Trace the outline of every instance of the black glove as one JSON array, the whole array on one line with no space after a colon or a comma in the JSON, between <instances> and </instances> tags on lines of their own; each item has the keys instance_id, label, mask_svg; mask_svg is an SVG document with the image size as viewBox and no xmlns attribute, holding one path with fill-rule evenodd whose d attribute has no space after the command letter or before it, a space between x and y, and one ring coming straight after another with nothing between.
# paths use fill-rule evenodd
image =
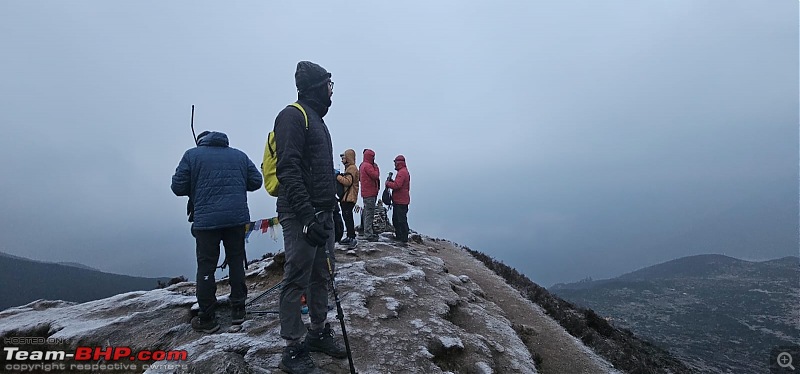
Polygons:
<instances>
[{"instance_id":1,"label":"black glove","mask_svg":"<svg viewBox=\"0 0 800 374\"><path fill-rule=\"evenodd\" d=\"M303 226L303 231L304 237L307 242L314 247L323 246L326 244L330 234L328 229L321 223L317 222L316 217L314 217L310 222Z\"/></svg>"}]
</instances>

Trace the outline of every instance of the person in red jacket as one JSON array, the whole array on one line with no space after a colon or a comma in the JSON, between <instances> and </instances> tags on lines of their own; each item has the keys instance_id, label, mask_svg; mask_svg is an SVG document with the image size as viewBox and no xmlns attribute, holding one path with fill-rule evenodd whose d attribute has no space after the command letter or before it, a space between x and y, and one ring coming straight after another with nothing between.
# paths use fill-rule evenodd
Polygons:
<instances>
[{"instance_id":1,"label":"person in red jacket","mask_svg":"<svg viewBox=\"0 0 800 374\"><path fill-rule=\"evenodd\" d=\"M406 162L403 155L398 155L394 160L395 170L397 170L397 176L393 181L390 175L387 179L386 186L392 189L392 198L393 208L392 220L395 230L395 238L404 246L408 241L409 228L407 218L410 201L410 176L406 166Z\"/></svg>"},{"instance_id":2,"label":"person in red jacket","mask_svg":"<svg viewBox=\"0 0 800 374\"><path fill-rule=\"evenodd\" d=\"M364 208L363 213L362 228L368 241L378 241L378 236L373 229L373 221L378 193L380 186L380 171L378 165L374 162L375 158L375 152L370 149L364 149L363 154L363 160L359 167L360 183L360 189L363 200Z\"/></svg>"}]
</instances>

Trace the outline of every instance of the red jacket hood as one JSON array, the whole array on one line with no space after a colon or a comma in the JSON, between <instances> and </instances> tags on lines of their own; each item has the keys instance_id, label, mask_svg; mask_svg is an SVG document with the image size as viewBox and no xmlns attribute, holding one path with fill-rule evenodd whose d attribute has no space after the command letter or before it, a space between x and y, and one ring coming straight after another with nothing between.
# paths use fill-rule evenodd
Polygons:
<instances>
[{"instance_id":1,"label":"red jacket hood","mask_svg":"<svg viewBox=\"0 0 800 374\"><path fill-rule=\"evenodd\" d=\"M363 160L369 163L374 163L375 156L375 152L373 150L369 149L365 149L363 153Z\"/></svg>"},{"instance_id":2,"label":"red jacket hood","mask_svg":"<svg viewBox=\"0 0 800 374\"><path fill-rule=\"evenodd\" d=\"M399 170L398 171L406 167L406 164L405 159L403 155L399 155L394 159L395 165L395 170Z\"/></svg>"}]
</instances>

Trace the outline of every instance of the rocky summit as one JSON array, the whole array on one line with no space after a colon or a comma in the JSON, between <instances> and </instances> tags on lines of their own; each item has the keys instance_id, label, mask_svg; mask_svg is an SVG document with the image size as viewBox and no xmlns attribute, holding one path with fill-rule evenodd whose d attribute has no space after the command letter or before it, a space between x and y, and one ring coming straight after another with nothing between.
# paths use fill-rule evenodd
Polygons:
<instances>
[{"instance_id":1,"label":"rocky summit","mask_svg":"<svg viewBox=\"0 0 800 374\"><path fill-rule=\"evenodd\" d=\"M464 248L448 241L415 235L407 247L396 246L386 233L376 242L362 241L355 250L337 246L336 286L342 307L355 368L360 373L612 373L623 371L570 333L544 309L523 295ZM247 275L249 298L247 319L241 326L232 325L226 297L229 291L225 278L218 282L218 318L223 328L212 335L194 332L188 323L197 310L193 282L181 282L162 289L132 292L83 303L41 300L0 312L0 334L7 346L16 344L20 351L60 350L70 353L92 346L104 351L88 360L66 359L63 363L74 372L91 372L91 366L69 367L75 365L117 365L117 372L176 373L281 373L278 367L284 343L279 335L279 323L276 308L282 274L281 257L280 253L249 264ZM185 352L185 359L170 360L160 356L115 358L103 354L108 347L124 347L134 353L144 351ZM332 358L320 353L311 354L324 373L350 373L348 360ZM342 337L334 300L331 296L328 318L337 336ZM641 367L633 372L682 372L681 365L667 367ZM35 364L30 360L3 360L4 365ZM7 368L25 370L21 365Z\"/></svg>"}]
</instances>

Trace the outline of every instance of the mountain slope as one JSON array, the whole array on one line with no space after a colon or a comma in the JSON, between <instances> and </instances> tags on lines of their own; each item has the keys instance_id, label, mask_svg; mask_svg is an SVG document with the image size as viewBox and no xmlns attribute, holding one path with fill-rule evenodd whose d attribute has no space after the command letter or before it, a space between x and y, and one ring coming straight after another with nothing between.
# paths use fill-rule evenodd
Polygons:
<instances>
[{"instance_id":1,"label":"mountain slope","mask_svg":"<svg viewBox=\"0 0 800 374\"><path fill-rule=\"evenodd\" d=\"M360 373L534 373L549 367L550 372L591 373L618 373L611 364L569 333L534 304L459 247L448 242L429 239L400 249L384 236L379 243L363 243L357 250L337 253L337 287L343 309L355 365ZM125 345L134 350L145 349L186 350L189 359L184 362L160 362L156 364L177 364L178 368L162 371L151 367L148 372L181 372L276 373L283 346L277 316L271 313L277 305L278 291L268 291L281 280L281 255L253 263L246 274L249 293L248 318L241 327L230 326L230 316L225 297L220 298L219 318L223 328L220 333L209 335L193 332L188 323L195 303L193 282L184 282L159 290L130 293L81 304L39 302L0 312L0 337L42 336L64 339L63 348L69 351L80 345ZM314 352L313 357L326 372L349 373L347 360L336 360ZM678 366L642 368L641 373L668 373L685 372L684 367ZM333 308L327 316L338 334L340 330ZM229 290L225 280L220 280L217 295L225 295ZM153 363L123 360L130 364Z\"/></svg>"},{"instance_id":2,"label":"mountain slope","mask_svg":"<svg viewBox=\"0 0 800 374\"><path fill-rule=\"evenodd\" d=\"M678 259L649 267L611 279L554 285L550 290L565 299L597 311L601 314L612 318L614 324L626 328L667 348L679 355L697 371L708 372L762 372L770 370L766 365L772 347L800 343L798 325L800 293L798 287L800 258L790 257L762 262L751 262L720 255L697 255Z\"/></svg>"},{"instance_id":3,"label":"mountain slope","mask_svg":"<svg viewBox=\"0 0 800 374\"><path fill-rule=\"evenodd\" d=\"M159 281L169 281L169 278L154 278L136 277L102 272L94 270L79 264L72 265L51 263L36 261L2 253L0 257L0 282L3 286L0 290L0 310L10 307L25 304L38 299L59 300L82 302L99 299L126 292L137 290L148 290L156 288Z\"/></svg>"}]
</instances>

